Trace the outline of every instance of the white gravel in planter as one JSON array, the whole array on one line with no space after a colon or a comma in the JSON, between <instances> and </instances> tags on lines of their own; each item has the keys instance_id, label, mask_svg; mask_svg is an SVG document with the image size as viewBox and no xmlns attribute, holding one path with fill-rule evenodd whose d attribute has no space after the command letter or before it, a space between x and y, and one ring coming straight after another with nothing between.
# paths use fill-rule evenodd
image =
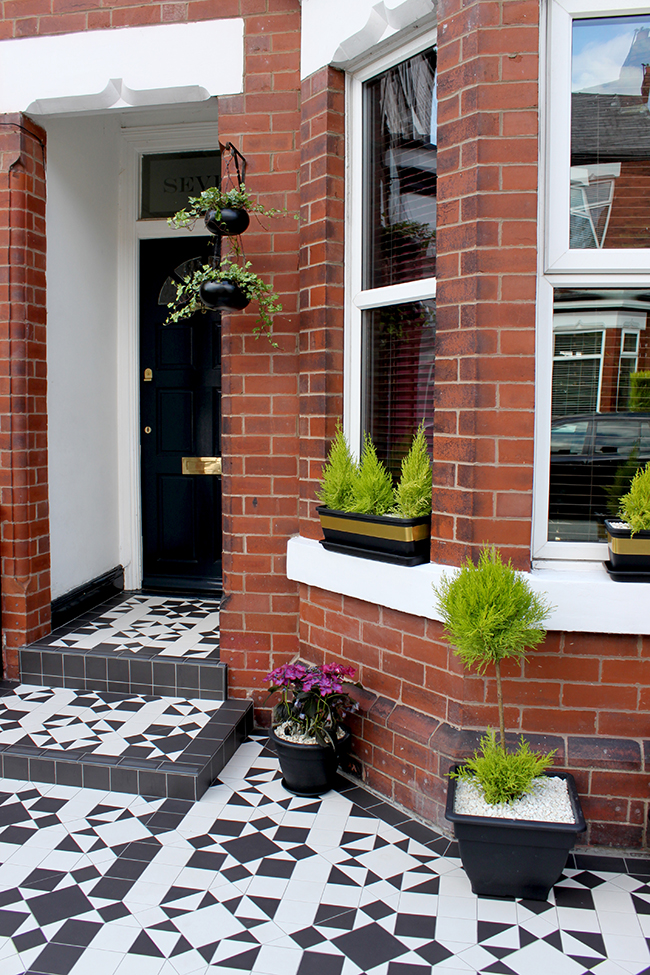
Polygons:
<instances>
[{"instance_id":1,"label":"white gravel in planter","mask_svg":"<svg viewBox=\"0 0 650 975\"><path fill-rule=\"evenodd\" d=\"M475 783L461 779L456 781L456 788L454 809L456 813L497 818L519 819L540 822L575 823L574 816L565 780L556 776L545 776L534 779L530 792L512 803L490 804L486 802L480 789Z\"/></svg>"},{"instance_id":2,"label":"white gravel in planter","mask_svg":"<svg viewBox=\"0 0 650 975\"><path fill-rule=\"evenodd\" d=\"M319 744L318 740L314 737L301 734L292 734L287 732L286 728L291 726L287 724L282 724L274 727L274 731L278 738L287 741L291 743L308 745L313 744ZM344 729L340 727L337 730L337 738L340 739L344 737L345 733Z\"/></svg>"}]
</instances>

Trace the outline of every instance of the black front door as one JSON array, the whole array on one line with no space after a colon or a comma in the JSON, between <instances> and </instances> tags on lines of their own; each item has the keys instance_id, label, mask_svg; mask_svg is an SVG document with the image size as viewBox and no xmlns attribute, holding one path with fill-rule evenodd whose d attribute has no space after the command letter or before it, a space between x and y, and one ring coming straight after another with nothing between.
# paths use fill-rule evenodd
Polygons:
<instances>
[{"instance_id":1,"label":"black front door","mask_svg":"<svg viewBox=\"0 0 650 975\"><path fill-rule=\"evenodd\" d=\"M198 314L177 324L163 325L168 309L159 303L159 294L167 278L186 261L207 255L207 241L183 238L141 241L140 249L140 424L143 543L143 587L154 588L215 591L221 589L221 479L218 472L221 454L221 390L220 317L218 313Z\"/></svg>"}]
</instances>

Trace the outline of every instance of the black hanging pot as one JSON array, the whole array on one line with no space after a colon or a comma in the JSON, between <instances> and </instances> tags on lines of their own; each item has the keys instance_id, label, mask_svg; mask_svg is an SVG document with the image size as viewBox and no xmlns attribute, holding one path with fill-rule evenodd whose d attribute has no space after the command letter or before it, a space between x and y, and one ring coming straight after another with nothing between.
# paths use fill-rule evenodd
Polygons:
<instances>
[{"instance_id":1,"label":"black hanging pot","mask_svg":"<svg viewBox=\"0 0 650 975\"><path fill-rule=\"evenodd\" d=\"M204 306L211 310L229 309L240 310L246 308L250 300L238 285L231 281L227 280L208 281L202 283L199 292L200 299Z\"/></svg>"},{"instance_id":2,"label":"black hanging pot","mask_svg":"<svg viewBox=\"0 0 650 975\"><path fill-rule=\"evenodd\" d=\"M208 211L205 216L205 223L207 228L212 234L226 236L237 236L241 234L248 228L250 221L249 213L244 209L225 207L220 210L220 219L216 217L217 211L213 210Z\"/></svg>"}]
</instances>

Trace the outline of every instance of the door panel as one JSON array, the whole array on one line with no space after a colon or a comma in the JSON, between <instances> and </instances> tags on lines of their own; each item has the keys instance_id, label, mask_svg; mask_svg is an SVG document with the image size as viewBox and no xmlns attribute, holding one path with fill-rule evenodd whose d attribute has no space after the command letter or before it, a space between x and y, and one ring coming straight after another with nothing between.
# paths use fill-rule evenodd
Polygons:
<instances>
[{"instance_id":1,"label":"door panel","mask_svg":"<svg viewBox=\"0 0 650 975\"><path fill-rule=\"evenodd\" d=\"M163 325L168 309L158 304L158 296L167 277L183 262L195 257L207 257L207 239L181 239L141 241L141 354L140 363L142 519L143 525L143 587L191 590L221 590L221 483L219 475L182 474L183 457L221 457L221 384L220 317L217 313L198 314L182 323Z\"/></svg>"}]
</instances>

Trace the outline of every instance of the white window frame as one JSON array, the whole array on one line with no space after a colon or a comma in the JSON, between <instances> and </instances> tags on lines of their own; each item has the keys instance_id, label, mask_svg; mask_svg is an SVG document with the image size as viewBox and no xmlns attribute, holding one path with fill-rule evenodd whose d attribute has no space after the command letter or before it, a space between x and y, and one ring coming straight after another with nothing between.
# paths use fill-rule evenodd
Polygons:
<instances>
[{"instance_id":1,"label":"white window frame","mask_svg":"<svg viewBox=\"0 0 650 975\"><path fill-rule=\"evenodd\" d=\"M362 286L364 137L363 124L363 87L365 83L392 67L437 44L437 29L416 38L382 58L365 64L347 76L347 104L346 157L349 161L347 176L345 262L346 270L345 332L344 339L344 432L353 449L362 442L362 312L395 304L436 298L436 278L432 277L378 288L364 290Z\"/></svg>"},{"instance_id":2,"label":"white window frame","mask_svg":"<svg viewBox=\"0 0 650 975\"><path fill-rule=\"evenodd\" d=\"M548 119L552 121L548 129L548 160L546 190L546 209L545 272L551 273L557 272L591 274L644 272L650 265L650 248L628 249L569 249L570 187L571 87L571 63L572 25L574 19L588 19L596 17L619 17L650 12L650 4L625 0L621 6L610 0L592 0L588 4L583 0L551 0L549 22L547 71Z\"/></svg>"},{"instance_id":3,"label":"white window frame","mask_svg":"<svg viewBox=\"0 0 650 975\"><path fill-rule=\"evenodd\" d=\"M650 0L624 0L623 7L610 0L549 0L547 34L540 36L541 63L546 65L545 84L540 87L540 200L538 215L538 279L537 302L535 441L533 491L532 558L537 565L550 560L600 562L608 558L607 543L548 541L548 527L553 349L553 294L555 288L650 288L650 249L568 249L570 200L571 45L573 19L650 13Z\"/></svg>"}]
</instances>

